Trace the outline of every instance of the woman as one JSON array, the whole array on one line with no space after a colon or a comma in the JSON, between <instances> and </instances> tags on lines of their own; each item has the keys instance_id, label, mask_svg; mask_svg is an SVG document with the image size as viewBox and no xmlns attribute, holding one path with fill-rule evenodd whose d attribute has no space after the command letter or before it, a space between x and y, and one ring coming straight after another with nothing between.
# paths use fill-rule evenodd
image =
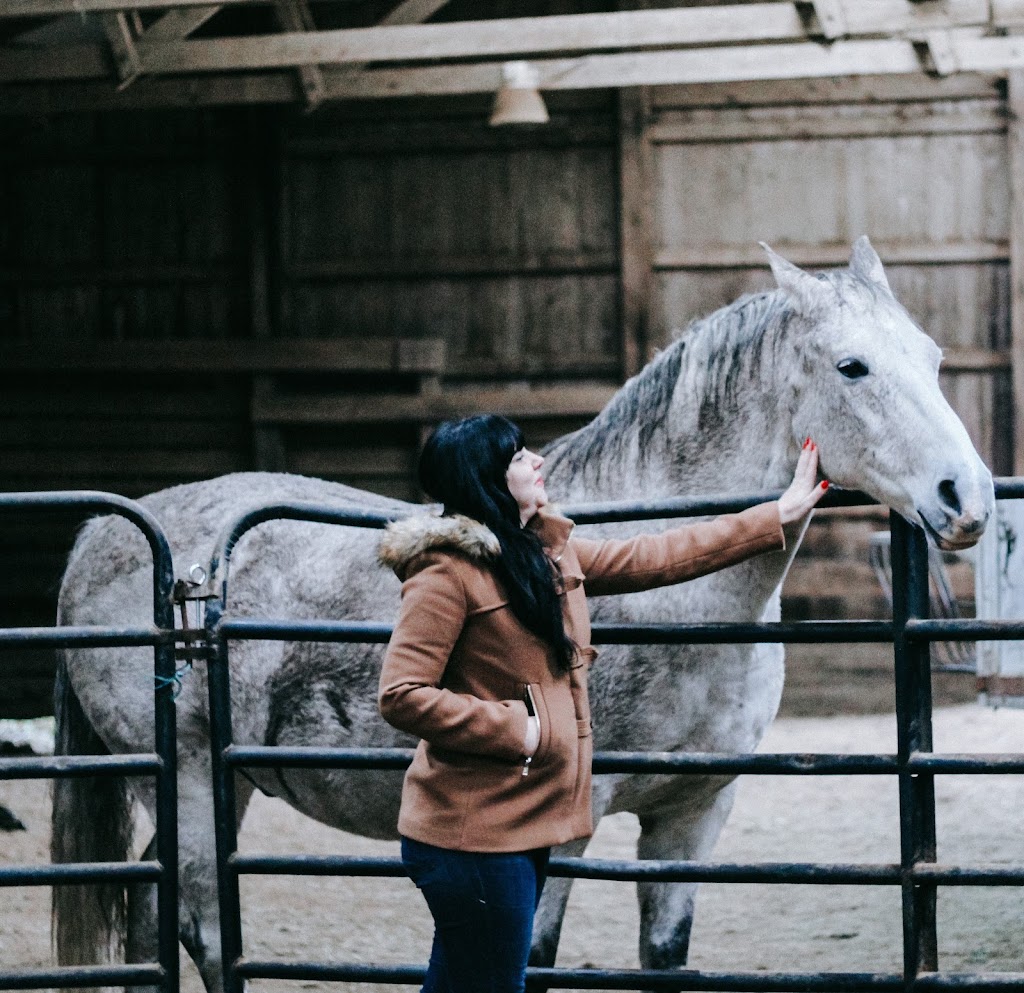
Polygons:
<instances>
[{"instance_id":1,"label":"woman","mask_svg":"<svg viewBox=\"0 0 1024 993\"><path fill-rule=\"evenodd\" d=\"M591 835L591 746L586 670L594 659L585 592L600 595L630 592L680 582L784 546L783 525L808 515L829 484L816 482L817 450L807 439L791 485L780 500L711 521L626 540L591 540L572 536L572 522L547 510L541 457L525 449L521 429L503 417L485 415L440 425L425 445L418 467L423 490L444 503L444 515L415 517L393 524L382 542L380 556L403 580L401 611L384 660L378 701L387 722L422 739L405 778L399 820L403 862L427 902L437 926L423 993L501 993L523 990L534 913L542 890L551 846Z\"/></svg>"}]
</instances>

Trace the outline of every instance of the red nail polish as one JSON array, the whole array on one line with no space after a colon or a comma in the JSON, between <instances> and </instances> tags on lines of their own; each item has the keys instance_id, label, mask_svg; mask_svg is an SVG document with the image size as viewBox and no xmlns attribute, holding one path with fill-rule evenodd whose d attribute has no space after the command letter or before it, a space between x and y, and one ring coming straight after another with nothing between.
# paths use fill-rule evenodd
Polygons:
<instances>
[{"instance_id":1,"label":"red nail polish","mask_svg":"<svg viewBox=\"0 0 1024 993\"><path fill-rule=\"evenodd\" d=\"M824 480L821 484L821 488L824 490L828 489L830 484L828 480Z\"/></svg>"},{"instance_id":2,"label":"red nail polish","mask_svg":"<svg viewBox=\"0 0 1024 993\"><path fill-rule=\"evenodd\" d=\"M810 444L810 437L806 438L804 443L802 447L803 450L806 450Z\"/></svg>"}]
</instances>

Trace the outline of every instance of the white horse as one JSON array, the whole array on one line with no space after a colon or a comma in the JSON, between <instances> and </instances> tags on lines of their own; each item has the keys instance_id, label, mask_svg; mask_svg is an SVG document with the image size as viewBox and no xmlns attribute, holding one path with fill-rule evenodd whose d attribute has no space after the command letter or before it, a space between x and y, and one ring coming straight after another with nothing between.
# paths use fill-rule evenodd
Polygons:
<instances>
[{"instance_id":1,"label":"white horse","mask_svg":"<svg viewBox=\"0 0 1024 993\"><path fill-rule=\"evenodd\" d=\"M991 477L937 386L940 351L893 297L877 255L864 237L855 244L848 270L811 276L767 250L779 290L744 297L694 325L621 389L592 424L550 446L546 473L550 492L567 502L778 490L789 480L805 437L818 442L823 475L845 488L862 489L921 527L944 549L975 544L995 504ZM752 753L776 713L783 684L782 645L605 647L590 676L597 749ZM377 646L240 642L230 649L235 742L353 747L413 745L378 717L375 695L382 650ZM229 610L233 616L348 618L390 622L397 614L399 582L375 563L376 532L279 520L262 525L240 543L234 556ZM211 993L222 988L205 677L199 665L184 681L177 707L180 760L181 939ZM58 743L60 752L150 750L153 738L153 654L141 649L65 650L59 669ZM305 500L407 513L423 509L328 482L282 474L240 474L165 490L142 501L166 527L178 568L209 558L224 524L260 501ZM605 775L595 781L595 815L632 810L641 820L641 858L700 859L708 857L733 803L734 785L727 777ZM60 624L145 624L151 615L151 567L147 545L124 521L105 517L87 525L72 553L60 594ZM779 587L803 534L797 528L786 549L679 587L593 601L597 621L775 620L779 615ZM377 838L395 838L401 774L339 770L259 770L237 780L240 819L256 785L326 824ZM128 962L156 958L154 886L138 885L119 899L116 890L55 887L56 944L62 962L97 962L123 941ZM131 796L114 782L58 781L53 812L54 861L124 859L130 840L131 798L154 810L152 781L131 782ZM686 964L695 885L641 883L640 960L645 967L670 968ZM551 879L537 916L535 963L553 962L570 881ZM582 841L561 854L580 854Z\"/></svg>"}]
</instances>

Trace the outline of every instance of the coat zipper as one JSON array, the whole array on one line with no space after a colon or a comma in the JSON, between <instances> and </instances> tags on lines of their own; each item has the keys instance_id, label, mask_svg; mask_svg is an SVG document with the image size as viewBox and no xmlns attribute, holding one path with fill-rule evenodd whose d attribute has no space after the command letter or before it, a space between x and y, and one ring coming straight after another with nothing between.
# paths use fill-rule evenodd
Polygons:
<instances>
[{"instance_id":1,"label":"coat zipper","mask_svg":"<svg viewBox=\"0 0 1024 993\"><path fill-rule=\"evenodd\" d=\"M539 731L539 718L533 693L530 684L526 684L524 695L524 701L529 717L537 717ZM525 756L522 774L523 778L527 776L534 756ZM537 751L540 747L540 736L538 736Z\"/></svg>"}]
</instances>

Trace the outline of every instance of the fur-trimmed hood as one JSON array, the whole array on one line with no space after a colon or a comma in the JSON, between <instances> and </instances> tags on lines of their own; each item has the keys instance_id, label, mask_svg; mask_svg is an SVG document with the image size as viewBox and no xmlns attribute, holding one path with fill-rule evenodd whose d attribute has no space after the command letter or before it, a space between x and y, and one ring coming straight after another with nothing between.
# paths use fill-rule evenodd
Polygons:
<instances>
[{"instance_id":1,"label":"fur-trimmed hood","mask_svg":"<svg viewBox=\"0 0 1024 993\"><path fill-rule=\"evenodd\" d=\"M458 551L477 561L492 560L500 555L500 545L494 533L483 524L463 515L440 516L425 514L402 519L389 524L379 545L378 558L382 564L391 568L402 578L409 564L416 556L435 549L450 549Z\"/></svg>"},{"instance_id":2,"label":"fur-trimmed hood","mask_svg":"<svg viewBox=\"0 0 1024 993\"><path fill-rule=\"evenodd\" d=\"M496 535L485 525L464 515L439 516L435 514L422 514L392 522L388 526L378 548L378 558L382 565L392 568L403 582L409 564L416 556L435 549L452 549L480 562L492 561L502 553ZM549 505L538 512L526 525L538 534L549 555L557 562L568 541L574 526L571 520L561 515L555 507Z\"/></svg>"}]
</instances>

